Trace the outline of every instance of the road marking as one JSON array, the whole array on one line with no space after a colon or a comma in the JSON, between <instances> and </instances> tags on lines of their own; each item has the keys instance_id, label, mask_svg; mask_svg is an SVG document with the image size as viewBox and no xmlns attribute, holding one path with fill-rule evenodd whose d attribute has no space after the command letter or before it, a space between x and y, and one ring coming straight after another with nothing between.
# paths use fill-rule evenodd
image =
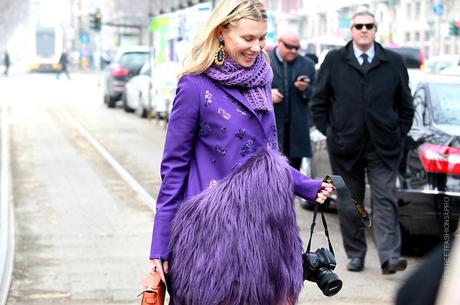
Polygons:
<instances>
[{"instance_id":1,"label":"road marking","mask_svg":"<svg viewBox=\"0 0 460 305\"><path fill-rule=\"evenodd\" d=\"M91 143L93 146L123 180L138 194L141 199L149 208L154 209L156 203L156 199L150 195L134 177L105 149L72 115L63 107L60 105L55 105L59 110L76 129L85 137L87 141Z\"/></svg>"},{"instance_id":2,"label":"road marking","mask_svg":"<svg viewBox=\"0 0 460 305\"><path fill-rule=\"evenodd\" d=\"M9 146L9 123L7 114L8 110L8 106L3 103L1 111L2 112L1 119L2 120L1 127L1 171L0 175L1 183L0 190L1 194L0 205L1 203L0 212L0 305L5 305L7 301L12 278L14 260L15 238L13 208L11 195L11 180Z\"/></svg>"}]
</instances>

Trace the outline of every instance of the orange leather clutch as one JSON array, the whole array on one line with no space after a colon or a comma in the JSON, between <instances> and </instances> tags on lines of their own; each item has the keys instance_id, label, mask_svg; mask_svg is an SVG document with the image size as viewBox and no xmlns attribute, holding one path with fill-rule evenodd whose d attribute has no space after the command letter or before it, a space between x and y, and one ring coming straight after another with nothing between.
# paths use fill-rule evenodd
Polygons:
<instances>
[{"instance_id":1,"label":"orange leather clutch","mask_svg":"<svg viewBox=\"0 0 460 305\"><path fill-rule=\"evenodd\" d=\"M141 294L142 296L141 305L164 305L166 288L165 284L162 280L159 272L155 270L149 274L144 280L143 287L147 287Z\"/></svg>"}]
</instances>

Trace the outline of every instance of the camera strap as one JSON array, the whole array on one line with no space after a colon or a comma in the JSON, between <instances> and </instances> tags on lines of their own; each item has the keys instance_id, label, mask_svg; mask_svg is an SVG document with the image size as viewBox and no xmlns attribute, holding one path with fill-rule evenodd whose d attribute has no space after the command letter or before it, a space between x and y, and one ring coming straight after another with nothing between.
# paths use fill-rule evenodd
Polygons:
<instances>
[{"instance_id":1,"label":"camera strap","mask_svg":"<svg viewBox=\"0 0 460 305\"><path fill-rule=\"evenodd\" d=\"M322 208L320 204L315 204L314 209L313 219L310 230L310 236L306 252L310 252L312 236L313 236L314 228L316 224L316 219L318 210L320 211L324 228L325 230L325 234L327 238L329 246L329 249L333 255L335 255L333 249L330 239L326 220L322 210Z\"/></svg>"}]
</instances>

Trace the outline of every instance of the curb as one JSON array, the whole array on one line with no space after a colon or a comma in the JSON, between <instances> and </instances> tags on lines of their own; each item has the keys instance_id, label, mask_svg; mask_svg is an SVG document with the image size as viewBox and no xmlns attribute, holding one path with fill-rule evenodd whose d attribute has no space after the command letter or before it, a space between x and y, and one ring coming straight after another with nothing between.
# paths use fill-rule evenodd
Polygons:
<instances>
[{"instance_id":1,"label":"curb","mask_svg":"<svg viewBox=\"0 0 460 305\"><path fill-rule=\"evenodd\" d=\"M11 178L9 152L9 123L7 113L9 108L4 104L1 110L1 160L0 193L1 199L0 204L0 305L5 305L7 301L12 278L14 259L15 238L14 221L13 209L11 193Z\"/></svg>"}]
</instances>

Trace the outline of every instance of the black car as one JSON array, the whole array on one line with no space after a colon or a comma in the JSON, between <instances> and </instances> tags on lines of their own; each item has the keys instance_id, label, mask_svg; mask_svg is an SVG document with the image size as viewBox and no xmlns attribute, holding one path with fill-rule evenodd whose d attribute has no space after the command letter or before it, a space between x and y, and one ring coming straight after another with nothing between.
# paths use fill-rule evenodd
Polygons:
<instances>
[{"instance_id":1,"label":"black car","mask_svg":"<svg viewBox=\"0 0 460 305\"><path fill-rule=\"evenodd\" d=\"M142 66L148 61L149 55L149 48L146 46L130 46L126 47L123 47L118 50L114 60L105 70L104 77L104 103L110 108L115 107L117 101L120 100L125 89L126 83L134 76L138 74Z\"/></svg>"},{"instance_id":2,"label":"black car","mask_svg":"<svg viewBox=\"0 0 460 305\"><path fill-rule=\"evenodd\" d=\"M455 231L458 225L460 209L460 77L452 76L422 75L414 86L414 97L415 115L413 124L406 140L397 182L400 211L400 221L403 237L420 236L430 236L443 238L444 234L449 234ZM311 167L311 177L322 178L327 174L331 173L329 160L326 147L326 137L313 127L310 133L312 143L313 155ZM302 205L306 208L312 207L305 201ZM365 204L370 208L367 196Z\"/></svg>"},{"instance_id":3,"label":"black car","mask_svg":"<svg viewBox=\"0 0 460 305\"><path fill-rule=\"evenodd\" d=\"M425 57L423 53L420 49L421 48L411 47L402 47L390 46L386 46L386 48L399 54L402 58L407 69L423 69L423 68L425 64Z\"/></svg>"},{"instance_id":4,"label":"black car","mask_svg":"<svg viewBox=\"0 0 460 305\"><path fill-rule=\"evenodd\" d=\"M400 168L399 198L401 225L403 232L409 235L430 235L443 236L443 234L449 234L457 229L460 210L460 77L427 75L421 79L416 87L413 100L416 111L412 127L407 137L403 156Z\"/></svg>"}]
</instances>

